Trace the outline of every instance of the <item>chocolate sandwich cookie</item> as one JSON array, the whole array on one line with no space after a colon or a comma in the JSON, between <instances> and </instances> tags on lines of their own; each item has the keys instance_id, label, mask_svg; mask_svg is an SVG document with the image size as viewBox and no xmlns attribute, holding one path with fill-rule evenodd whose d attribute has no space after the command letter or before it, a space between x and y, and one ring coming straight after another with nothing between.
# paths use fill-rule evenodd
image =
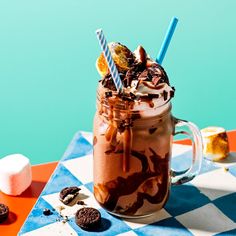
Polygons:
<instances>
[{"instance_id":1,"label":"chocolate sandwich cookie","mask_svg":"<svg viewBox=\"0 0 236 236\"><path fill-rule=\"evenodd\" d=\"M9 213L9 209L8 206L5 205L0 203L0 223L4 221L8 218Z\"/></svg>"},{"instance_id":2,"label":"chocolate sandwich cookie","mask_svg":"<svg viewBox=\"0 0 236 236\"><path fill-rule=\"evenodd\" d=\"M61 190L60 195L59 193L59 198L61 202L62 202L66 205L70 204L74 199L78 196L79 192L81 189L75 186L71 187L67 187Z\"/></svg>"},{"instance_id":3,"label":"chocolate sandwich cookie","mask_svg":"<svg viewBox=\"0 0 236 236\"><path fill-rule=\"evenodd\" d=\"M89 230L96 229L94 228L98 227L101 221L101 215L99 211L97 209L89 207L85 207L77 211L75 215L75 221L78 226L84 229Z\"/></svg>"}]
</instances>

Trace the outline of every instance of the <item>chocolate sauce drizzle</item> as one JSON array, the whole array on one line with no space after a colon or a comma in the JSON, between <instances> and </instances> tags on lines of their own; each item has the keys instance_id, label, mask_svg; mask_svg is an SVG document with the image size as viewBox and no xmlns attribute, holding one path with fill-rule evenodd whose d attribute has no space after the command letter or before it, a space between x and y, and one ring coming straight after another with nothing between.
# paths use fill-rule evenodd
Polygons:
<instances>
[{"instance_id":1,"label":"chocolate sauce drizzle","mask_svg":"<svg viewBox=\"0 0 236 236\"><path fill-rule=\"evenodd\" d=\"M131 154L132 156L136 158L141 162L142 168L142 172L145 172L150 171L147 158L145 154L144 153L133 150L132 149Z\"/></svg>"},{"instance_id":2,"label":"chocolate sauce drizzle","mask_svg":"<svg viewBox=\"0 0 236 236\"><path fill-rule=\"evenodd\" d=\"M143 153L135 150L131 150L131 155L141 161L142 167L142 172L134 173L126 178L120 177L114 180L108 182L104 184L97 184L95 187L95 197L96 195L96 188L106 189L109 193L107 198L105 202L100 204L106 209L112 212L114 210L126 215L135 214L139 208L143 205L145 199L152 204L156 204L161 203L164 199L168 190L169 162L169 158L170 154L168 152L164 158L160 157L152 148L149 150L153 153L150 157L154 170L152 170L148 162L147 156ZM157 184L158 190L156 194L152 196L144 192L137 192L137 200L130 206L126 209L122 209L122 208L116 205L120 197L134 193L139 188L141 184L153 177L160 177L162 182Z\"/></svg>"},{"instance_id":3,"label":"chocolate sauce drizzle","mask_svg":"<svg viewBox=\"0 0 236 236\"><path fill-rule=\"evenodd\" d=\"M132 127L128 126L126 126L125 131L123 133L123 145L124 149L123 156L123 172L127 172L129 169L129 160L131 152L132 139L133 139L132 131Z\"/></svg>"}]
</instances>

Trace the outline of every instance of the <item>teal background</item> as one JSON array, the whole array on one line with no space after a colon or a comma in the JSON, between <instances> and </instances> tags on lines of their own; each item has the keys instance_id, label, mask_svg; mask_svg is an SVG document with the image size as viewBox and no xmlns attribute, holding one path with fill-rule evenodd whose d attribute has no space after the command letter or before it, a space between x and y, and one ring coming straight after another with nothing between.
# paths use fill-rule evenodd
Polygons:
<instances>
[{"instance_id":1,"label":"teal background","mask_svg":"<svg viewBox=\"0 0 236 236\"><path fill-rule=\"evenodd\" d=\"M236 31L236 18L235 14L236 4L234 0L217 1L213 0L145 1L116 1L44 0L20 0L0 0L0 157L12 153L22 153L29 157L34 164L59 159L76 131L81 130L92 131L92 122L95 109L95 91L99 77L94 65L100 49L94 32L96 28L103 28L108 41L120 41L133 50L141 43L152 57L156 56L171 18L175 14L179 19L179 23L163 64L172 83L176 88L176 95L173 102L174 109L173 113L178 117L193 121L201 128L211 125L223 126L228 129L235 129L236 111L235 79Z\"/></svg>"}]
</instances>

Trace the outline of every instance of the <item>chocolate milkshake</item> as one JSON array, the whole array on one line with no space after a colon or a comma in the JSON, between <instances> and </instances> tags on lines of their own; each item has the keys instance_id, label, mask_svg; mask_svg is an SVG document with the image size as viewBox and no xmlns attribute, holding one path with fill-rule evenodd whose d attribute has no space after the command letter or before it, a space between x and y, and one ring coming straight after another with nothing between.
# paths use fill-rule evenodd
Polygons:
<instances>
[{"instance_id":1,"label":"chocolate milkshake","mask_svg":"<svg viewBox=\"0 0 236 236\"><path fill-rule=\"evenodd\" d=\"M105 209L111 213L119 216L130 217L137 217L150 215L163 207L168 198L171 179L170 172L170 162L173 136L177 120L172 117L170 100L174 95L175 88L170 86L168 77L164 69L147 55L143 47L140 46L133 52L123 45L119 43L110 43L109 48L120 75L124 88L121 94L117 92L112 78L102 54L97 61L97 68L102 77L99 83L97 91L97 110L94 121L94 195L99 204Z\"/></svg>"}]
</instances>

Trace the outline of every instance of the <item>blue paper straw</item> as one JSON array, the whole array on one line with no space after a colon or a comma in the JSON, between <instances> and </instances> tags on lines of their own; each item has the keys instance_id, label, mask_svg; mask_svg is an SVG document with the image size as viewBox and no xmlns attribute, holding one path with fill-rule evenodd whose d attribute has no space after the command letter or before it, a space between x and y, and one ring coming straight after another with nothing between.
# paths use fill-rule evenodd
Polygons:
<instances>
[{"instance_id":1,"label":"blue paper straw","mask_svg":"<svg viewBox=\"0 0 236 236\"><path fill-rule=\"evenodd\" d=\"M98 29L97 31L96 29L96 34L103 52L104 56L106 60L111 74L117 90L119 92L121 92L123 89L122 81L121 80L118 71L114 62L112 58L111 54L109 50L108 45L103 32L102 29Z\"/></svg>"},{"instance_id":2,"label":"blue paper straw","mask_svg":"<svg viewBox=\"0 0 236 236\"><path fill-rule=\"evenodd\" d=\"M174 32L177 24L178 23L178 19L175 17L173 17L170 23L164 39L163 44L162 42L161 48L156 59L156 62L160 64L162 64L164 58L169 45Z\"/></svg>"}]
</instances>

